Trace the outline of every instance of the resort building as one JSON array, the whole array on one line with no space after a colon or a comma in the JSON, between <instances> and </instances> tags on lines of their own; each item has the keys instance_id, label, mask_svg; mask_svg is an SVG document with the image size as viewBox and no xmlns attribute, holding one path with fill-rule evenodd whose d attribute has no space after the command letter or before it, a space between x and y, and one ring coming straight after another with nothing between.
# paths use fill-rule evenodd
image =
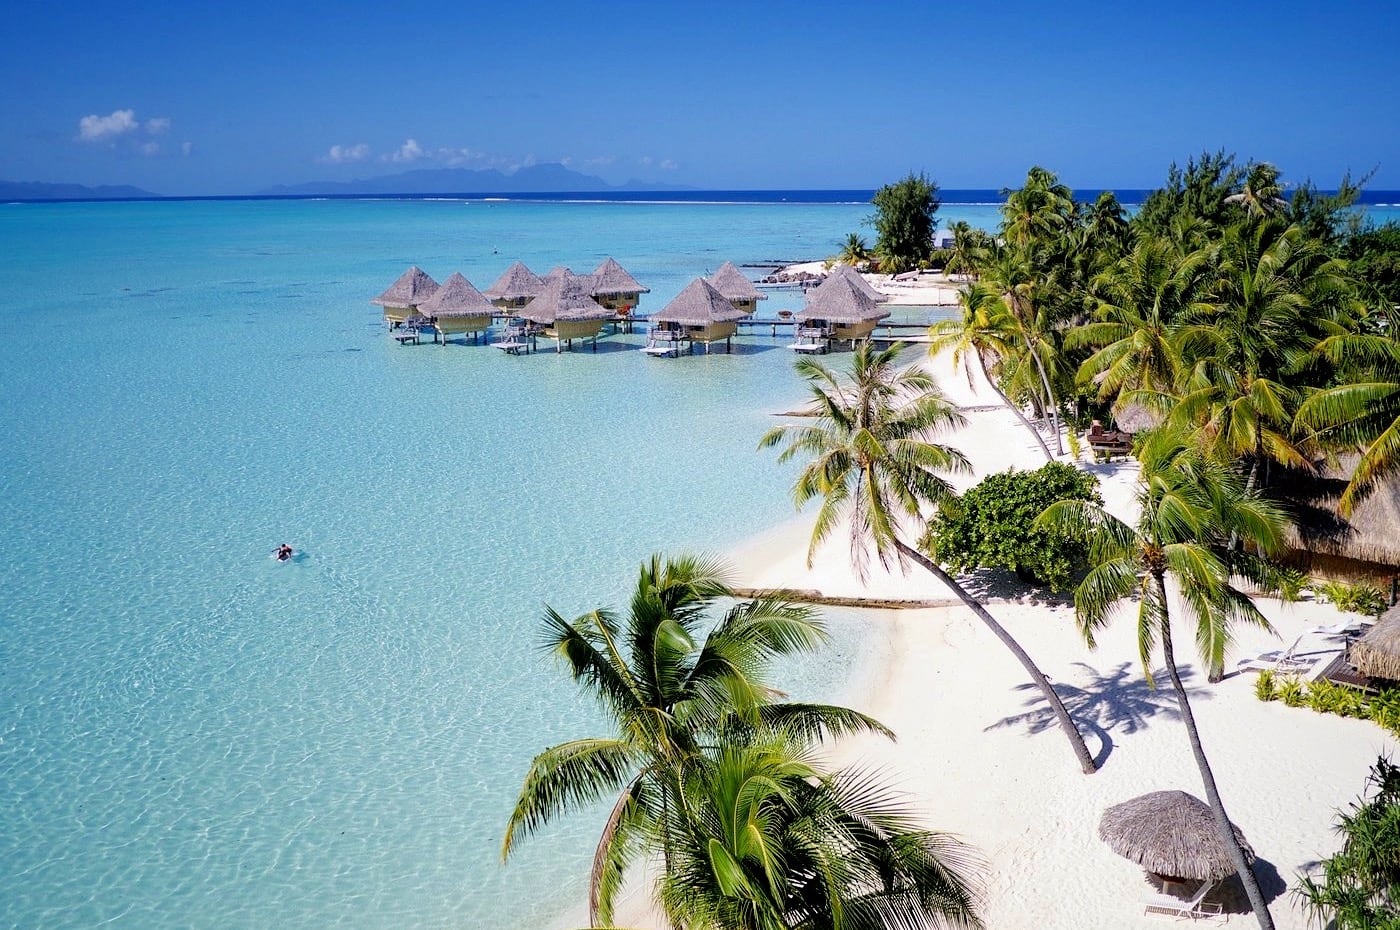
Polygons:
<instances>
[{"instance_id":1,"label":"resort building","mask_svg":"<svg viewBox=\"0 0 1400 930\"><path fill-rule=\"evenodd\" d=\"M731 348L731 340L737 329L736 321L753 312L739 309L704 278L697 278L688 285L660 312L649 317L653 325L645 352L655 355L676 355L681 342L686 342L692 351L695 342L705 342L707 354L712 342L724 339L727 353Z\"/></svg>"},{"instance_id":2,"label":"resort building","mask_svg":"<svg viewBox=\"0 0 1400 930\"><path fill-rule=\"evenodd\" d=\"M557 276L546 275L542 292L518 312L521 318L531 323L534 333L556 339L556 351L562 351L566 343L571 348L574 339L591 338L596 352L596 340L604 322L615 318L614 311L600 305L591 296L593 276L580 276L569 274L565 268L564 273Z\"/></svg>"},{"instance_id":3,"label":"resort building","mask_svg":"<svg viewBox=\"0 0 1400 930\"><path fill-rule=\"evenodd\" d=\"M521 261L516 261L490 286L483 293L498 309L511 313L525 306L540 293L543 287L542 279L536 275Z\"/></svg>"},{"instance_id":4,"label":"resort building","mask_svg":"<svg viewBox=\"0 0 1400 930\"><path fill-rule=\"evenodd\" d=\"M594 270L592 277L594 281L592 295L599 304L613 311L619 319L627 319L637 307L642 293L649 293L650 289L641 285L618 263L609 256Z\"/></svg>"},{"instance_id":5,"label":"resort building","mask_svg":"<svg viewBox=\"0 0 1400 930\"><path fill-rule=\"evenodd\" d=\"M799 352L824 352L833 341L846 340L853 345L856 340L868 338L880 320L889 316L890 312L877 304L856 281L865 282L860 275L852 271L849 275L837 273L830 274L822 284L808 293L805 308L794 316L798 325L797 340L792 347Z\"/></svg>"},{"instance_id":6,"label":"resort building","mask_svg":"<svg viewBox=\"0 0 1400 930\"><path fill-rule=\"evenodd\" d=\"M1385 479L1355 505L1350 517L1340 514L1339 499L1359 459L1358 455L1342 456L1338 466L1317 477L1294 471L1287 472L1275 485L1296 516L1296 523L1287 530L1286 540L1294 555L1291 560L1300 567L1319 576L1370 583L1381 588L1390 599L1398 592L1400 573L1400 479Z\"/></svg>"},{"instance_id":7,"label":"resort building","mask_svg":"<svg viewBox=\"0 0 1400 930\"><path fill-rule=\"evenodd\" d=\"M853 267L843 264L838 264L832 268L828 276L823 283L837 277L843 277L851 281L853 285L875 303L886 303L890 298L879 291L859 272Z\"/></svg>"},{"instance_id":8,"label":"resort building","mask_svg":"<svg viewBox=\"0 0 1400 930\"><path fill-rule=\"evenodd\" d=\"M403 325L417 310L421 304L430 298L439 288L438 283L415 265L411 267L402 275L384 292L369 302L383 307L384 320L393 328Z\"/></svg>"},{"instance_id":9,"label":"resort building","mask_svg":"<svg viewBox=\"0 0 1400 930\"><path fill-rule=\"evenodd\" d=\"M418 307L418 313L425 317L436 331L434 342L439 335L444 345L451 334L472 334L474 342L490 327L496 307L460 273L454 272L438 289L435 293Z\"/></svg>"},{"instance_id":10,"label":"resort building","mask_svg":"<svg viewBox=\"0 0 1400 930\"><path fill-rule=\"evenodd\" d=\"M756 312L757 300L766 300L769 296L762 292L731 261L725 261L715 273L706 279L715 289L739 311L750 315Z\"/></svg>"}]
</instances>

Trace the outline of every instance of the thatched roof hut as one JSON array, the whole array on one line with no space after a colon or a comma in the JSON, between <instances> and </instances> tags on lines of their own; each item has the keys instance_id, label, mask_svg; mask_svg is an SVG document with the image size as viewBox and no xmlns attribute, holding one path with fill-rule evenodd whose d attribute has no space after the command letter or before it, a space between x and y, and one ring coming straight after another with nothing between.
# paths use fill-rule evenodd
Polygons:
<instances>
[{"instance_id":1,"label":"thatched roof hut","mask_svg":"<svg viewBox=\"0 0 1400 930\"><path fill-rule=\"evenodd\" d=\"M832 268L828 278L835 277L843 277L847 278L868 297L876 303L884 303L889 300L889 296L880 292L859 272L853 267L843 264L838 264Z\"/></svg>"},{"instance_id":2,"label":"thatched roof hut","mask_svg":"<svg viewBox=\"0 0 1400 930\"><path fill-rule=\"evenodd\" d=\"M707 352L711 343L724 338L728 349L730 340L737 330L736 321L749 315L749 311L738 308L705 279L697 278L688 285L660 312L649 317L653 323L680 333L680 338L706 343Z\"/></svg>"},{"instance_id":3,"label":"thatched roof hut","mask_svg":"<svg viewBox=\"0 0 1400 930\"><path fill-rule=\"evenodd\" d=\"M1152 792L1110 807L1103 813L1099 826L1099 835L1115 852L1160 876L1216 882L1237 872L1209 807L1203 801L1185 792L1172 790ZM1246 860L1253 863L1255 855L1239 828L1232 824L1232 828L1245 853Z\"/></svg>"},{"instance_id":4,"label":"thatched roof hut","mask_svg":"<svg viewBox=\"0 0 1400 930\"><path fill-rule=\"evenodd\" d=\"M1339 501L1358 460L1355 455L1344 457L1335 468L1325 469L1320 476L1296 471L1277 472L1272 488L1285 498L1295 517L1294 524L1287 529L1287 541L1292 548L1325 560L1334 559L1355 563L1355 574L1372 575L1380 581L1400 568L1400 479L1394 478L1380 482L1373 492L1358 502L1349 518L1339 512ZM1342 574L1347 573L1347 566L1337 566Z\"/></svg>"},{"instance_id":5,"label":"thatched roof hut","mask_svg":"<svg viewBox=\"0 0 1400 930\"><path fill-rule=\"evenodd\" d=\"M499 308L517 308L523 306L540 293L543 286L541 278L533 273L522 261L516 261L489 287L482 293Z\"/></svg>"},{"instance_id":6,"label":"thatched roof hut","mask_svg":"<svg viewBox=\"0 0 1400 930\"><path fill-rule=\"evenodd\" d=\"M542 276L542 280L546 281L565 277L586 278L590 276L582 275L575 275L569 267L560 265L550 269L546 274Z\"/></svg>"},{"instance_id":7,"label":"thatched roof hut","mask_svg":"<svg viewBox=\"0 0 1400 930\"><path fill-rule=\"evenodd\" d=\"M592 275L595 281L593 296L607 296L638 295L642 293L649 293L650 289L640 284L618 263L609 256L595 269Z\"/></svg>"},{"instance_id":8,"label":"thatched roof hut","mask_svg":"<svg viewBox=\"0 0 1400 930\"><path fill-rule=\"evenodd\" d=\"M1372 628L1350 645L1348 656L1351 665L1368 678L1377 678L1393 681L1400 680L1400 604L1386 611Z\"/></svg>"},{"instance_id":9,"label":"thatched roof hut","mask_svg":"<svg viewBox=\"0 0 1400 930\"><path fill-rule=\"evenodd\" d=\"M799 323L823 323L833 328L832 338L853 340L868 336L880 320L889 316L891 312L877 305L854 280L852 276L832 274L821 285L808 293L805 308L794 316Z\"/></svg>"},{"instance_id":10,"label":"thatched roof hut","mask_svg":"<svg viewBox=\"0 0 1400 930\"><path fill-rule=\"evenodd\" d=\"M563 344L577 338L592 338L596 349L596 340L604 321L615 319L615 313L594 300L591 295L592 277L574 275L566 272L557 276L545 276L543 291L519 312L521 317L543 328L544 335L556 339L556 351L562 351Z\"/></svg>"},{"instance_id":11,"label":"thatched roof hut","mask_svg":"<svg viewBox=\"0 0 1400 930\"><path fill-rule=\"evenodd\" d=\"M725 261L717 271L706 279L720 294L737 308L748 313L756 312L756 301L768 299L768 295L757 288L750 279L746 276L730 261Z\"/></svg>"},{"instance_id":12,"label":"thatched roof hut","mask_svg":"<svg viewBox=\"0 0 1400 930\"><path fill-rule=\"evenodd\" d=\"M495 306L483 295L460 273L454 272L429 299L419 306L418 311L432 320L439 333L445 338L449 333L477 333L487 329L496 310Z\"/></svg>"},{"instance_id":13,"label":"thatched roof hut","mask_svg":"<svg viewBox=\"0 0 1400 930\"><path fill-rule=\"evenodd\" d=\"M383 307L385 320L397 325L403 323L415 309L432 296L439 288L438 283L414 264L386 290L369 302Z\"/></svg>"}]
</instances>

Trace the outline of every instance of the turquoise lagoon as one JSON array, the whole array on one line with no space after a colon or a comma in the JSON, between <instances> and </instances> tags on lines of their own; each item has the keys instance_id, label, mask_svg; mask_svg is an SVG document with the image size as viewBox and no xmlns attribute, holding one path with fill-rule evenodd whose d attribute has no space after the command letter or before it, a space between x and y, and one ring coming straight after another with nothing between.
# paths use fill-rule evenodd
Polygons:
<instances>
[{"instance_id":1,"label":"turquoise lagoon","mask_svg":"<svg viewBox=\"0 0 1400 930\"><path fill-rule=\"evenodd\" d=\"M457 269L484 288L516 257L540 271L562 263L584 272L611 254L652 289L641 309L654 310L719 263L828 255L870 210L862 206L306 201L20 205L0 206L5 338L0 344L0 535L7 554L0 568L0 926L179 928L357 927L512 928L556 924L578 914L600 813L568 820L499 865L500 833L530 757L548 744L598 732L599 716L536 645L543 604L570 614L622 602L639 562L652 551L721 550L792 515L786 472L754 449L761 433L802 395L785 338L743 337L734 353L657 361L635 350L642 336L607 337L592 351L512 357L487 346L396 346L367 302L413 262L440 279ZM833 649L788 671L798 693L836 698L856 652L868 653L858 618L833 614ZM285 566L268 555L284 539L304 554ZM778 293L762 310L798 305L799 295Z\"/></svg>"}]
</instances>

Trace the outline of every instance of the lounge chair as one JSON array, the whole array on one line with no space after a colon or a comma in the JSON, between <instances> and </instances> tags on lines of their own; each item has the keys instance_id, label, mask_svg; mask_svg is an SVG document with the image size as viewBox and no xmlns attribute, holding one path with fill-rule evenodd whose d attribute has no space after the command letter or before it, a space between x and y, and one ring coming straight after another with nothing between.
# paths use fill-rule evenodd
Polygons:
<instances>
[{"instance_id":1,"label":"lounge chair","mask_svg":"<svg viewBox=\"0 0 1400 930\"><path fill-rule=\"evenodd\" d=\"M1202 881L1192 897L1188 899L1164 892L1148 894L1143 901L1146 915L1170 916L1179 919L1195 919L1199 917L1219 916L1222 912L1221 904L1214 902L1207 903L1203 900L1216 883L1208 881ZM1167 881L1162 884L1165 889L1180 883Z\"/></svg>"},{"instance_id":2,"label":"lounge chair","mask_svg":"<svg viewBox=\"0 0 1400 930\"><path fill-rule=\"evenodd\" d=\"M1241 660L1238 664L1239 671L1260 671L1267 670L1287 674L1297 674L1309 672L1317 662L1318 656L1295 656L1291 650L1272 650Z\"/></svg>"}]
</instances>

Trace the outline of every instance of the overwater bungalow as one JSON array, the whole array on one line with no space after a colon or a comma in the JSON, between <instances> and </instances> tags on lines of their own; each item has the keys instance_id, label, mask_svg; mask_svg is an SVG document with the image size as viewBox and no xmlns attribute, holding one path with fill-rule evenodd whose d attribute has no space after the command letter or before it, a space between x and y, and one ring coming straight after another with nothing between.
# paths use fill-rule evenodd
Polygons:
<instances>
[{"instance_id":1,"label":"overwater bungalow","mask_svg":"<svg viewBox=\"0 0 1400 930\"><path fill-rule=\"evenodd\" d=\"M516 261L489 287L482 293L499 309L511 313L525 306L540 293L543 287L542 279L536 275L521 261Z\"/></svg>"},{"instance_id":2,"label":"overwater bungalow","mask_svg":"<svg viewBox=\"0 0 1400 930\"><path fill-rule=\"evenodd\" d=\"M876 303L883 303L888 302L889 296L880 292L859 272L854 268L845 264L837 264L832 269L827 279L838 276L847 278L863 293Z\"/></svg>"},{"instance_id":3,"label":"overwater bungalow","mask_svg":"<svg viewBox=\"0 0 1400 930\"><path fill-rule=\"evenodd\" d=\"M740 310L704 278L697 278L684 288L663 310L649 318L654 328L644 351L653 355L676 355L681 341L693 348L694 342L705 342L707 354L710 344L721 339L726 342L726 352L730 351L732 338L737 330L736 321L749 315L751 311Z\"/></svg>"},{"instance_id":4,"label":"overwater bungalow","mask_svg":"<svg viewBox=\"0 0 1400 930\"><path fill-rule=\"evenodd\" d=\"M706 280L738 310L746 314L756 313L757 301L768 299L768 295L759 290L750 279L746 276L730 261L725 261L717 271Z\"/></svg>"},{"instance_id":5,"label":"overwater bungalow","mask_svg":"<svg viewBox=\"0 0 1400 930\"><path fill-rule=\"evenodd\" d=\"M880 320L890 316L891 312L877 305L853 279L860 275L832 274L818 287L808 293L805 308L794 316L798 325L797 340L791 348L802 353L823 352L835 341L846 340L853 345L856 340L868 338Z\"/></svg>"},{"instance_id":6,"label":"overwater bungalow","mask_svg":"<svg viewBox=\"0 0 1400 930\"><path fill-rule=\"evenodd\" d=\"M488 329L497 308L461 274L454 271L429 299L418 307L418 312L427 318L436 331L434 342L439 335L444 345L452 334L472 334L474 343Z\"/></svg>"},{"instance_id":7,"label":"overwater bungalow","mask_svg":"<svg viewBox=\"0 0 1400 930\"><path fill-rule=\"evenodd\" d=\"M637 309L641 293L649 293L650 289L641 285L618 263L609 256L594 270L592 277L594 281L592 295L599 304L613 311L619 319L627 319Z\"/></svg>"},{"instance_id":8,"label":"overwater bungalow","mask_svg":"<svg viewBox=\"0 0 1400 930\"><path fill-rule=\"evenodd\" d=\"M546 276L543 291L519 311L520 316L531 324L534 332L556 340L556 351L562 351L566 343L571 348L574 339L591 338L596 352L596 340L604 322L614 318L614 311L600 305L591 297L592 277L572 275L567 272L556 277Z\"/></svg>"},{"instance_id":9,"label":"overwater bungalow","mask_svg":"<svg viewBox=\"0 0 1400 930\"><path fill-rule=\"evenodd\" d=\"M403 325L419 306L433 295L440 288L437 282L415 265L411 267L402 275L384 292L369 302L383 307L384 320L393 328Z\"/></svg>"}]
</instances>

